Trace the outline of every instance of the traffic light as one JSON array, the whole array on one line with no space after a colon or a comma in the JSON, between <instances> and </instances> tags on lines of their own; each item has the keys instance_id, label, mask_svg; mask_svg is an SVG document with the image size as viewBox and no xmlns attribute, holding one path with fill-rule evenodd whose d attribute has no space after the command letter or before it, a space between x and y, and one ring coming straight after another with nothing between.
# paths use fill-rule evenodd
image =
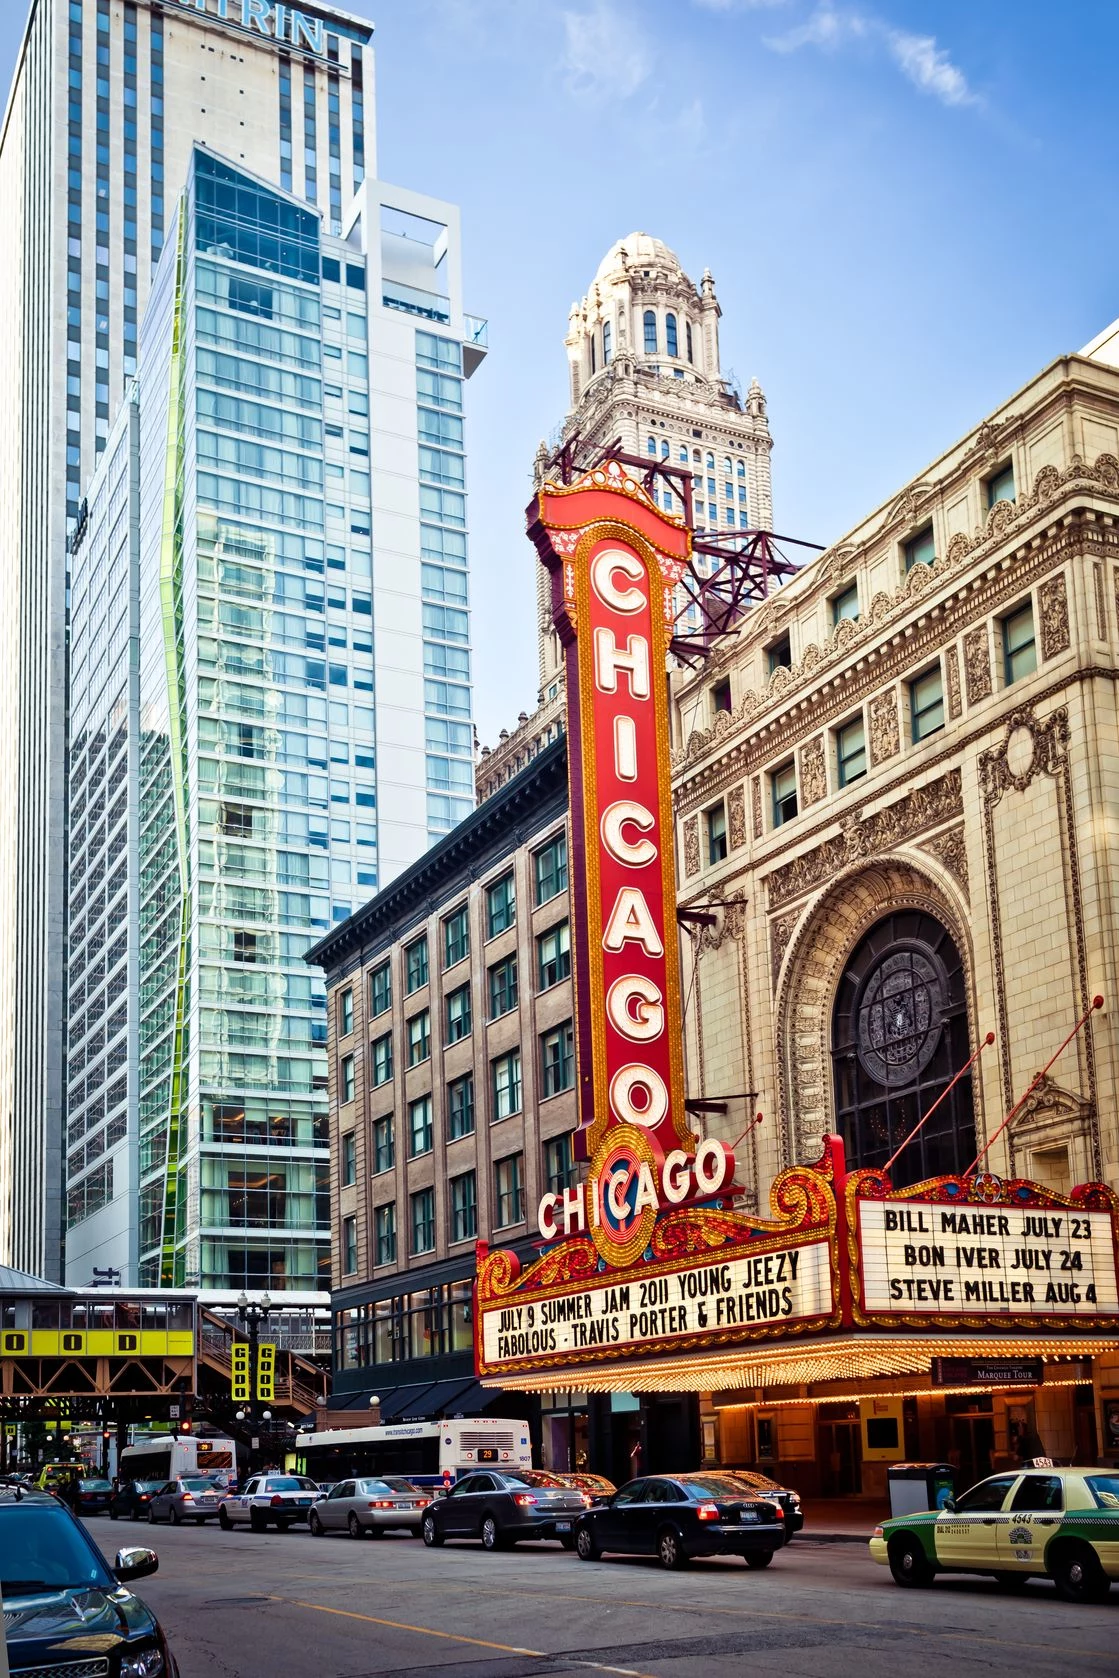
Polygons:
<instances>
[{"instance_id":1,"label":"traffic light","mask_svg":"<svg viewBox=\"0 0 1119 1678\"><path fill-rule=\"evenodd\" d=\"M244 1342L236 1342L232 1349L232 1399L247 1401L250 1397L250 1346Z\"/></svg>"},{"instance_id":2,"label":"traffic light","mask_svg":"<svg viewBox=\"0 0 1119 1678\"><path fill-rule=\"evenodd\" d=\"M257 1379L257 1396L259 1400L271 1402L274 1398L275 1344L261 1342L258 1346Z\"/></svg>"}]
</instances>

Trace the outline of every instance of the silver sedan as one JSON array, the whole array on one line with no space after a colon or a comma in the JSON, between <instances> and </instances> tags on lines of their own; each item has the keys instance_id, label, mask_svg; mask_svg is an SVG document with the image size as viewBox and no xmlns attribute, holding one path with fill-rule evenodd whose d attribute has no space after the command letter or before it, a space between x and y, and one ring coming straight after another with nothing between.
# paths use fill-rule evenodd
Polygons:
<instances>
[{"instance_id":1,"label":"silver sedan","mask_svg":"<svg viewBox=\"0 0 1119 1678\"><path fill-rule=\"evenodd\" d=\"M431 1495L399 1476L342 1480L335 1484L328 1495L317 1500L310 1511L309 1528L316 1537L332 1531L347 1530L352 1538L361 1538L371 1534L377 1538L388 1529L400 1529L418 1533L424 1509L431 1503Z\"/></svg>"},{"instance_id":2,"label":"silver sedan","mask_svg":"<svg viewBox=\"0 0 1119 1678\"><path fill-rule=\"evenodd\" d=\"M192 1520L202 1525L207 1519L217 1518L222 1494L212 1480L199 1476L181 1476L153 1492L147 1505L147 1514L150 1524L166 1519L175 1525Z\"/></svg>"}]
</instances>

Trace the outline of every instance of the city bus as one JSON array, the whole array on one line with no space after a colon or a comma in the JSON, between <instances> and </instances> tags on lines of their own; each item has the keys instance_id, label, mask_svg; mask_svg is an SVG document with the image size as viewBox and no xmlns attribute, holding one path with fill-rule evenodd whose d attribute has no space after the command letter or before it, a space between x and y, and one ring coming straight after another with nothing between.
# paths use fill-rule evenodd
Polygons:
<instances>
[{"instance_id":1,"label":"city bus","mask_svg":"<svg viewBox=\"0 0 1119 1678\"><path fill-rule=\"evenodd\" d=\"M163 1483L182 1475L203 1475L221 1472L236 1474L237 1463L235 1442L225 1437L171 1436L150 1436L127 1447L120 1454L116 1475L122 1483L131 1480L157 1481Z\"/></svg>"},{"instance_id":2,"label":"city bus","mask_svg":"<svg viewBox=\"0 0 1119 1678\"><path fill-rule=\"evenodd\" d=\"M396 1423L302 1434L296 1439L294 1469L320 1483L332 1484L346 1478L400 1475L419 1485L435 1486L450 1483L466 1472L483 1464L508 1468L533 1466L528 1422L500 1418L481 1417L440 1421Z\"/></svg>"}]
</instances>

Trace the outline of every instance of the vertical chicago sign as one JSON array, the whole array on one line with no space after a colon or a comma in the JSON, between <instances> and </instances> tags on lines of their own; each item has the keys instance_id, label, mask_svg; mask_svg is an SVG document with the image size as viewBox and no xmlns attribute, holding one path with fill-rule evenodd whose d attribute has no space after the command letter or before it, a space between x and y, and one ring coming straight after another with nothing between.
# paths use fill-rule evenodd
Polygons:
<instances>
[{"instance_id":1,"label":"vertical chicago sign","mask_svg":"<svg viewBox=\"0 0 1119 1678\"><path fill-rule=\"evenodd\" d=\"M681 1017L675 923L675 877L666 662L676 586L689 560L692 533L682 522L663 513L616 462L606 462L569 486L545 485L529 508L529 532L552 579L554 623L565 647L571 820L575 974L581 1121L575 1144L581 1158L593 1156L616 1125L646 1136L655 1157L696 1147L684 1114Z\"/></svg>"}]
</instances>

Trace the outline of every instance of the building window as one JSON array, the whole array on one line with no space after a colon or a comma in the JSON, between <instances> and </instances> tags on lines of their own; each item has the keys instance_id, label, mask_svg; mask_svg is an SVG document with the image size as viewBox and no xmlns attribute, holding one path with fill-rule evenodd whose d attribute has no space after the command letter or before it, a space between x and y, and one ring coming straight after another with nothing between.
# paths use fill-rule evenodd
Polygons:
<instances>
[{"instance_id":1,"label":"building window","mask_svg":"<svg viewBox=\"0 0 1119 1678\"><path fill-rule=\"evenodd\" d=\"M353 993L352 987L348 987L340 994L339 1003L339 1032L341 1036L346 1036L353 1032L354 1016Z\"/></svg>"},{"instance_id":2,"label":"building window","mask_svg":"<svg viewBox=\"0 0 1119 1678\"><path fill-rule=\"evenodd\" d=\"M794 819L798 812L796 774L794 760L790 760L772 772L770 779L771 787L773 822L774 827L780 826Z\"/></svg>"},{"instance_id":3,"label":"building window","mask_svg":"<svg viewBox=\"0 0 1119 1678\"><path fill-rule=\"evenodd\" d=\"M612 357L612 328L610 322L604 322L602 329L603 363L604 367L610 364Z\"/></svg>"},{"instance_id":4,"label":"building window","mask_svg":"<svg viewBox=\"0 0 1119 1678\"><path fill-rule=\"evenodd\" d=\"M343 1187L353 1186L356 1182L356 1132L347 1132L342 1138L341 1159L341 1182Z\"/></svg>"},{"instance_id":5,"label":"building window","mask_svg":"<svg viewBox=\"0 0 1119 1678\"><path fill-rule=\"evenodd\" d=\"M546 846L534 854L536 901L538 907L568 888L567 840L565 833L560 833Z\"/></svg>"},{"instance_id":6,"label":"building window","mask_svg":"<svg viewBox=\"0 0 1119 1678\"><path fill-rule=\"evenodd\" d=\"M386 1115L374 1121L373 1128L374 1160L374 1173L378 1174L393 1169L395 1162L393 1123L392 1115Z\"/></svg>"},{"instance_id":7,"label":"building window","mask_svg":"<svg viewBox=\"0 0 1119 1678\"><path fill-rule=\"evenodd\" d=\"M574 1035L572 1022L567 1023L542 1035L541 1047L542 1095L545 1099L574 1087Z\"/></svg>"},{"instance_id":8,"label":"building window","mask_svg":"<svg viewBox=\"0 0 1119 1678\"><path fill-rule=\"evenodd\" d=\"M491 1020L497 1019L516 1007L518 999L517 968L517 959L514 954L491 968L488 975L489 989L489 1011Z\"/></svg>"},{"instance_id":9,"label":"building window","mask_svg":"<svg viewBox=\"0 0 1119 1678\"><path fill-rule=\"evenodd\" d=\"M643 317L644 341L644 353L649 354L656 354L658 350L658 336L656 315L654 311L646 310Z\"/></svg>"},{"instance_id":10,"label":"building window","mask_svg":"<svg viewBox=\"0 0 1119 1678\"><path fill-rule=\"evenodd\" d=\"M538 985L540 990L547 990L570 976L571 968L570 933L569 922L565 920L541 935L537 939Z\"/></svg>"},{"instance_id":11,"label":"building window","mask_svg":"<svg viewBox=\"0 0 1119 1678\"><path fill-rule=\"evenodd\" d=\"M915 744L944 728L944 707L942 673L938 663L912 680L909 687L912 739Z\"/></svg>"},{"instance_id":12,"label":"building window","mask_svg":"<svg viewBox=\"0 0 1119 1678\"><path fill-rule=\"evenodd\" d=\"M406 994L411 994L428 983L429 972L427 939L425 935L408 946L405 952Z\"/></svg>"},{"instance_id":13,"label":"building window","mask_svg":"<svg viewBox=\"0 0 1119 1678\"><path fill-rule=\"evenodd\" d=\"M1029 600L1003 619L1001 624L1003 649L1004 681L1007 686L1035 671L1037 667L1036 645L1032 604Z\"/></svg>"},{"instance_id":14,"label":"building window","mask_svg":"<svg viewBox=\"0 0 1119 1678\"><path fill-rule=\"evenodd\" d=\"M432 1151L433 1139L432 1097L429 1093L409 1103L409 1157L414 1159Z\"/></svg>"},{"instance_id":15,"label":"building window","mask_svg":"<svg viewBox=\"0 0 1119 1678\"><path fill-rule=\"evenodd\" d=\"M515 921L515 886L513 873L510 873L487 888L486 896L488 936L492 938L512 927Z\"/></svg>"},{"instance_id":16,"label":"building window","mask_svg":"<svg viewBox=\"0 0 1119 1678\"><path fill-rule=\"evenodd\" d=\"M712 711L716 716L722 712L732 712L732 703L731 684L729 677L713 685L711 692Z\"/></svg>"},{"instance_id":17,"label":"building window","mask_svg":"<svg viewBox=\"0 0 1119 1678\"><path fill-rule=\"evenodd\" d=\"M385 962L370 974L370 1016L376 1017L390 1009L392 1002L391 969L389 962Z\"/></svg>"},{"instance_id":18,"label":"building window","mask_svg":"<svg viewBox=\"0 0 1119 1678\"><path fill-rule=\"evenodd\" d=\"M836 731L837 774L839 787L844 787L865 776L867 769L867 759L864 721L861 715Z\"/></svg>"},{"instance_id":19,"label":"building window","mask_svg":"<svg viewBox=\"0 0 1119 1678\"><path fill-rule=\"evenodd\" d=\"M907 574L916 564L932 565L936 559L934 543L933 526L929 524L904 544L904 565Z\"/></svg>"},{"instance_id":20,"label":"building window","mask_svg":"<svg viewBox=\"0 0 1119 1678\"><path fill-rule=\"evenodd\" d=\"M430 1058L430 1017L429 1010L425 1009L408 1021L408 1067L415 1067Z\"/></svg>"},{"instance_id":21,"label":"building window","mask_svg":"<svg viewBox=\"0 0 1119 1678\"><path fill-rule=\"evenodd\" d=\"M986 480L986 503L989 511L998 501L1014 501L1016 497L1015 481L1013 464L1009 463Z\"/></svg>"},{"instance_id":22,"label":"building window","mask_svg":"<svg viewBox=\"0 0 1119 1678\"><path fill-rule=\"evenodd\" d=\"M523 1155L514 1154L495 1163L496 1216L495 1227L502 1228L521 1222L524 1218Z\"/></svg>"},{"instance_id":23,"label":"building window","mask_svg":"<svg viewBox=\"0 0 1119 1678\"><path fill-rule=\"evenodd\" d=\"M458 1042L470 1035L472 1027L470 989L469 985L464 985L449 994L446 998L446 1044L452 1044Z\"/></svg>"},{"instance_id":24,"label":"building window","mask_svg":"<svg viewBox=\"0 0 1119 1678\"><path fill-rule=\"evenodd\" d=\"M433 1251L435 1246L435 1205L434 1188L430 1187L421 1190L411 1196L412 1253L416 1255Z\"/></svg>"},{"instance_id":25,"label":"building window","mask_svg":"<svg viewBox=\"0 0 1119 1678\"><path fill-rule=\"evenodd\" d=\"M474 1074L467 1074L448 1085L448 1140L458 1140L475 1132Z\"/></svg>"},{"instance_id":26,"label":"building window","mask_svg":"<svg viewBox=\"0 0 1119 1678\"><path fill-rule=\"evenodd\" d=\"M721 800L704 812L708 866L713 866L726 859L728 852L728 841L725 803Z\"/></svg>"},{"instance_id":27,"label":"building window","mask_svg":"<svg viewBox=\"0 0 1119 1678\"><path fill-rule=\"evenodd\" d=\"M677 321L674 313L669 312L666 316L666 344L667 354L675 359L678 355L678 342Z\"/></svg>"},{"instance_id":28,"label":"building window","mask_svg":"<svg viewBox=\"0 0 1119 1678\"><path fill-rule=\"evenodd\" d=\"M790 668L792 663L791 644L790 637L787 633L771 643L765 650L768 674L772 675L778 668Z\"/></svg>"},{"instance_id":29,"label":"building window","mask_svg":"<svg viewBox=\"0 0 1119 1678\"><path fill-rule=\"evenodd\" d=\"M393 1074L392 1036L389 1032L374 1041L371 1046L372 1076L373 1087L378 1087L391 1081Z\"/></svg>"},{"instance_id":30,"label":"building window","mask_svg":"<svg viewBox=\"0 0 1119 1678\"><path fill-rule=\"evenodd\" d=\"M452 1242L459 1242L475 1238L477 1233L477 1202L476 1173L472 1170L451 1179Z\"/></svg>"},{"instance_id":31,"label":"building window","mask_svg":"<svg viewBox=\"0 0 1119 1678\"><path fill-rule=\"evenodd\" d=\"M520 1112L522 1103L521 1057L519 1049L514 1049L506 1054L496 1058L492 1063L493 1120L498 1121Z\"/></svg>"},{"instance_id":32,"label":"building window","mask_svg":"<svg viewBox=\"0 0 1119 1678\"><path fill-rule=\"evenodd\" d=\"M340 1099L343 1104L350 1102L354 1099L355 1089L355 1069L354 1056L350 1054L342 1058L340 1064Z\"/></svg>"},{"instance_id":33,"label":"building window","mask_svg":"<svg viewBox=\"0 0 1119 1678\"><path fill-rule=\"evenodd\" d=\"M831 599L831 615L833 627L844 619L857 620L859 616L859 598L857 582L852 584Z\"/></svg>"},{"instance_id":34,"label":"building window","mask_svg":"<svg viewBox=\"0 0 1119 1678\"><path fill-rule=\"evenodd\" d=\"M469 952L469 931L467 906L464 904L444 921L444 965L448 968L453 966L466 957Z\"/></svg>"},{"instance_id":35,"label":"building window","mask_svg":"<svg viewBox=\"0 0 1119 1678\"><path fill-rule=\"evenodd\" d=\"M692 327L690 322L685 321L685 334L686 356L689 363L693 363L693 346Z\"/></svg>"},{"instance_id":36,"label":"building window","mask_svg":"<svg viewBox=\"0 0 1119 1678\"><path fill-rule=\"evenodd\" d=\"M548 1193L561 1194L575 1183L575 1172L570 1133L545 1142L544 1153L544 1171Z\"/></svg>"},{"instance_id":37,"label":"building window","mask_svg":"<svg viewBox=\"0 0 1119 1678\"><path fill-rule=\"evenodd\" d=\"M376 1208L375 1217L375 1261L378 1266L396 1263L396 1203L389 1203Z\"/></svg>"},{"instance_id":38,"label":"building window","mask_svg":"<svg viewBox=\"0 0 1119 1678\"><path fill-rule=\"evenodd\" d=\"M357 1230L356 1217L350 1216L343 1219L343 1260L344 1274L349 1275L355 1274L357 1270Z\"/></svg>"}]
</instances>

